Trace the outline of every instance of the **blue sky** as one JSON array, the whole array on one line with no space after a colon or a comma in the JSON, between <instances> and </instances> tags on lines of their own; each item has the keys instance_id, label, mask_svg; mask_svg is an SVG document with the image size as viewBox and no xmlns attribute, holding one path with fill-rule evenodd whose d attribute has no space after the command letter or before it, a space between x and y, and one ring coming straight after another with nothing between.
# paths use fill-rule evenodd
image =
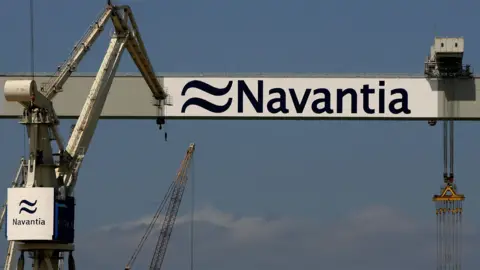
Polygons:
<instances>
[{"instance_id":1,"label":"blue sky","mask_svg":"<svg viewBox=\"0 0 480 270\"><path fill-rule=\"evenodd\" d=\"M431 195L439 190L442 179L441 129L422 122L336 121L170 121L167 126L170 142L166 142L153 121L115 121L100 122L82 169L77 190L78 266L83 269L118 269L127 261L141 235L141 219L153 213L171 181L190 142L197 143L194 172L196 206L199 212L197 239L197 269L289 269L300 266L315 267L327 266L331 269L392 269L433 267L435 246L432 228L435 220ZM375 0L279 1L268 0L258 1L163 1L139 0L122 2L132 6L150 57L157 72L207 72L376 73L420 73L435 35L464 36L466 40L465 61L475 68L480 66L478 29L480 1L379 1ZM36 72L51 72L65 59L73 46L104 6L102 1L36 1ZM466 268L476 261L468 252L478 249L476 227L480 221L474 210L480 208L480 199L473 195L480 185L477 180L480 145L476 143L480 129L474 122L456 124L456 169L459 188L467 195L465 220L468 234L464 251ZM28 1L2 1L0 19L7 35L0 46L0 72L30 72ZM13 120L2 120L0 167L1 187L6 189L14 174L23 151L23 128ZM186 267L188 222L180 223L172 238L172 247L167 255L167 266ZM95 73L107 47L105 32L78 70ZM119 71L137 72L129 57L125 55ZM188 215L191 196L188 192L180 214ZM255 233L263 232L254 242L238 241ZM72 122L62 120L62 129L66 132ZM151 246L144 259L145 264L153 251ZM362 214L369 221L358 223ZM374 234L364 228L377 228ZM121 226L112 230L110 225Z\"/></svg>"}]
</instances>

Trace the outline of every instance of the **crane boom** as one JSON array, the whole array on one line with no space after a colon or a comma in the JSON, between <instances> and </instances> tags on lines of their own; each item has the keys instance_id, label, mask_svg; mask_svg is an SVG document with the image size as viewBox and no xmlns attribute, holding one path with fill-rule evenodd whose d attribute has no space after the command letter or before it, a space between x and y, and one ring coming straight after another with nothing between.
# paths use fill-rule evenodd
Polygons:
<instances>
[{"instance_id":1,"label":"crane boom","mask_svg":"<svg viewBox=\"0 0 480 270\"><path fill-rule=\"evenodd\" d=\"M100 35L109 19L113 9L108 5L90 27L81 39L77 43L74 47L68 59L60 66L58 68L53 77L43 86L41 90L50 101L55 97L57 93L61 92L64 84L75 70L80 62Z\"/></svg>"},{"instance_id":2,"label":"crane boom","mask_svg":"<svg viewBox=\"0 0 480 270\"><path fill-rule=\"evenodd\" d=\"M130 270L132 267L137 257L141 251L148 238L156 223L161 213L165 207L167 201L170 197L174 188L175 184L175 179L171 184L166 193L161 203L153 217L145 232L130 259L126 265L125 270Z\"/></svg>"},{"instance_id":3,"label":"crane boom","mask_svg":"<svg viewBox=\"0 0 480 270\"><path fill-rule=\"evenodd\" d=\"M6 101L21 103L25 108L21 123L26 125L29 138L29 156L26 162L26 172L25 191L12 191L12 198L23 192L32 198L51 198L54 202L56 216L55 226L64 226L60 228L55 227L55 234L47 233L43 236L35 235L36 239L26 238L27 232L11 234L7 233L9 240L20 241L19 249L21 253L18 264L18 270L23 270L24 264L23 260L25 251L33 252L35 269L42 270L59 269L62 252L69 251L69 268L73 268L73 217L75 201L73 195L78 173L95 131L123 52L126 48L143 76L156 101L155 105L158 109L160 121L156 121L160 126L164 124L163 109L167 93L156 77L131 10L129 6L115 6L109 2L104 10L79 41L68 58L58 69L56 75L39 91L34 80L10 80L5 83L4 92ZM55 112L52 100L61 90L63 86L103 30L108 20L111 20L115 31L111 38L109 46L66 147L58 131L59 120ZM59 150L58 154L53 153L51 141L56 140ZM57 210L58 207L69 210ZM61 230L61 237L56 233ZM18 204L17 198L13 204ZM40 244L37 240L43 240Z\"/></svg>"},{"instance_id":4,"label":"crane boom","mask_svg":"<svg viewBox=\"0 0 480 270\"><path fill-rule=\"evenodd\" d=\"M165 90L158 80L156 76L148 56L135 19L132 11L129 6L120 6L112 12L112 20L116 31L127 31L130 33L126 47L132 59L136 65L150 89L153 95L156 100L164 100L167 98L167 94ZM121 16L120 10L123 10L123 16ZM127 24L129 20L131 24ZM159 106L162 104L156 104Z\"/></svg>"},{"instance_id":5,"label":"crane boom","mask_svg":"<svg viewBox=\"0 0 480 270\"><path fill-rule=\"evenodd\" d=\"M72 192L75 185L74 177L72 177L75 172L74 167L78 171L84 156L87 151L97 125L102 110L104 105L117 68L127 41L128 32L122 36L116 34L112 39L109 47L95 79L90 92L75 126L65 151L72 157L72 162L67 163L68 166L65 171L64 177L68 190Z\"/></svg>"},{"instance_id":6,"label":"crane boom","mask_svg":"<svg viewBox=\"0 0 480 270\"><path fill-rule=\"evenodd\" d=\"M167 210L158 239L150 265L150 269L158 270L161 266L166 253L169 239L171 235L181 201L188 179L187 175L196 145L192 143L189 146L186 154L177 173L176 177L166 192L165 196L140 241L132 256L126 265L125 270L130 270L147 239L151 232L166 204L168 200Z\"/></svg>"},{"instance_id":7,"label":"crane boom","mask_svg":"<svg viewBox=\"0 0 480 270\"><path fill-rule=\"evenodd\" d=\"M90 27L81 39L76 44L68 59L59 67L53 77L48 81L46 85L42 87L42 91L49 100L53 99L57 93L61 92L64 84L75 70L80 62L103 31L109 19L111 19L117 33L130 32L131 34L128 38L127 49L140 72L143 76L152 93L155 98L160 100L165 99L167 95L163 87L158 81L148 56L131 8L128 6L118 6L108 5ZM131 26L128 23L130 20Z\"/></svg>"},{"instance_id":8,"label":"crane boom","mask_svg":"<svg viewBox=\"0 0 480 270\"><path fill-rule=\"evenodd\" d=\"M188 171L193 154L195 149L195 145L191 144L188 149L185 157L178 172L176 177L175 186L170 199L160 233L149 268L151 270L160 270L163 263L164 259L167 249L169 240L172 233L175 222L182 199L183 195L188 179Z\"/></svg>"},{"instance_id":9,"label":"crane boom","mask_svg":"<svg viewBox=\"0 0 480 270\"><path fill-rule=\"evenodd\" d=\"M69 194L72 194L77 178L75 174L78 173L83 158L87 151L109 91L119 63L123 50L126 48L150 89L154 98L158 101L157 106L162 107L164 106L163 102L167 96L166 92L156 77L147 53L137 25L132 12L129 6L107 6L106 10L97 21L99 26L93 28L85 40L93 43L104 25L105 18L111 18L115 30L115 34L112 38L108 49L91 89L86 102L78 119L66 148L67 159L71 160L65 166L59 170L61 177L66 184ZM72 55L77 58L82 58L81 53ZM86 50L81 50L81 52L86 52ZM88 43L90 47L92 43Z\"/></svg>"}]
</instances>

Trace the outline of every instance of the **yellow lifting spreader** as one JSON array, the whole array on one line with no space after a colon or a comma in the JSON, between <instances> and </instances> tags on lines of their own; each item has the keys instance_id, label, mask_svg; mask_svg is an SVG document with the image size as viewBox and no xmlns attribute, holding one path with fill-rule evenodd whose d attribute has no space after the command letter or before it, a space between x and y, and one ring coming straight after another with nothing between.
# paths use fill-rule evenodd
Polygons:
<instances>
[{"instance_id":1,"label":"yellow lifting spreader","mask_svg":"<svg viewBox=\"0 0 480 270\"><path fill-rule=\"evenodd\" d=\"M447 184L443 189L441 194L439 195L434 195L433 197L433 201L461 201L465 200L465 196L462 194L457 194L455 190L457 189L453 186L449 184Z\"/></svg>"},{"instance_id":2,"label":"yellow lifting spreader","mask_svg":"<svg viewBox=\"0 0 480 270\"><path fill-rule=\"evenodd\" d=\"M437 204L436 210L436 214L452 213L454 214L463 212L462 203L465 199L465 195L456 193L456 185L450 183L446 183L440 195L434 195L432 199Z\"/></svg>"}]
</instances>

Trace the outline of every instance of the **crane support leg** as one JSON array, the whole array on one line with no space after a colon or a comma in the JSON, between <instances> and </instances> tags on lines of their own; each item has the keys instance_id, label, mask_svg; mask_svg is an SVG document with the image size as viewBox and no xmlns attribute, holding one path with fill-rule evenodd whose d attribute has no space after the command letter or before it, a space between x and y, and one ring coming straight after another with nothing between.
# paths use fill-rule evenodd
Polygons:
<instances>
[{"instance_id":1,"label":"crane support leg","mask_svg":"<svg viewBox=\"0 0 480 270\"><path fill-rule=\"evenodd\" d=\"M71 252L75 249L73 244L59 244L51 243L45 242L47 243L17 243L20 254L21 254L18 260L17 270L24 269L22 268L25 263L24 254L25 252L29 253L33 261L33 269L44 270L59 270L60 261L63 261L63 252Z\"/></svg>"},{"instance_id":2,"label":"crane support leg","mask_svg":"<svg viewBox=\"0 0 480 270\"><path fill-rule=\"evenodd\" d=\"M25 123L27 127L29 142L29 155L27 163L27 174L26 187L58 187L55 178L55 166L52 152L51 141L52 139L49 132L49 127L52 123L45 117L46 115L41 112L36 112L26 115Z\"/></svg>"},{"instance_id":3,"label":"crane support leg","mask_svg":"<svg viewBox=\"0 0 480 270\"><path fill-rule=\"evenodd\" d=\"M13 259L15 256L16 242L14 241L8 241L7 255L4 267L5 270L13 270L16 268L13 268Z\"/></svg>"}]
</instances>

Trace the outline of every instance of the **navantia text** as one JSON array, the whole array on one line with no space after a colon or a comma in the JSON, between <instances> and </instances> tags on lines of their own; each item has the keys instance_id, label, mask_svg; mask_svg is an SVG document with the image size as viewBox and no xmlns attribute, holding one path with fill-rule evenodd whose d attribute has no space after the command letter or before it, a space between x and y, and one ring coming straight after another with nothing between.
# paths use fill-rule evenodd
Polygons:
<instances>
[{"instance_id":1,"label":"navantia text","mask_svg":"<svg viewBox=\"0 0 480 270\"><path fill-rule=\"evenodd\" d=\"M45 226L45 220L41 219L42 218L30 219L20 219L14 218L12 222L12 225L22 226L23 225L29 226L34 225L38 225Z\"/></svg>"},{"instance_id":2,"label":"navantia text","mask_svg":"<svg viewBox=\"0 0 480 270\"><path fill-rule=\"evenodd\" d=\"M377 87L372 87L368 84L364 84L358 88L339 88L335 90L324 88L307 88L302 90L291 88L275 88L265 89L264 80L258 80L256 87L251 84L247 84L244 80L237 80L237 87L238 92L236 96L238 113L244 113L247 102L252 109L258 113L264 113L265 110L272 114L288 114L292 112L301 114L309 107L314 114L340 114L344 112L352 114L357 114L360 110L367 114L383 114L387 113L394 114L410 114L408 93L406 89L402 88L388 89L384 81L380 80ZM218 105L199 97L194 97L189 99L183 104L182 112L185 112L186 108L191 105L196 105L204 109L214 113L221 113L226 111L231 107L233 100L232 96L228 94L230 97L224 105ZM187 83L183 89L182 95L185 95L188 89L196 88L211 95L218 96L226 96L233 86L233 81L229 81L226 87L222 88L215 87L202 81L195 80Z\"/></svg>"},{"instance_id":3,"label":"navantia text","mask_svg":"<svg viewBox=\"0 0 480 270\"><path fill-rule=\"evenodd\" d=\"M287 114L292 110L287 107L287 99L291 99L294 107L293 110L297 113L302 113L305 109L311 96L313 96L310 106L312 111L317 114L326 114L343 113L346 106L349 106L349 113L358 113L358 103L362 104L361 108L366 114L385 113L386 109L393 114L410 114L411 112L408 106L408 92L402 88L391 89L388 94L393 97L387 104L385 96L386 92L384 88L385 82L379 80L380 89L371 88L369 84L364 84L360 91L360 96L357 90L353 88L337 89L333 94L331 90L324 88L316 88L318 89L306 88L302 96L297 96L297 92L293 87L287 90L280 88L273 88L268 90L268 96L266 106L267 111L274 114L280 113ZM257 97L254 96L249 86L242 79L238 83L238 112L243 112L245 97L258 113L262 113L264 106L264 81L258 81L257 93ZM370 104L372 100L371 95L377 93L378 111L372 108Z\"/></svg>"}]
</instances>

